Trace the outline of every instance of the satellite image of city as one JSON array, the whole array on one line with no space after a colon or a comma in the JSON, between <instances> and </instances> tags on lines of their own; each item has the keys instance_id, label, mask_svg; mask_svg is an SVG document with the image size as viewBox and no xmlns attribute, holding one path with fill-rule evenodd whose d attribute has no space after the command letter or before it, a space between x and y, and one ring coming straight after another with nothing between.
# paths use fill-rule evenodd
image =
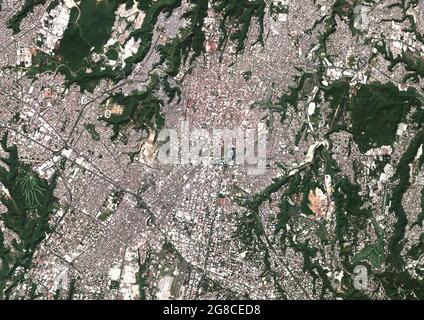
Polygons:
<instances>
[{"instance_id":1,"label":"satellite image of city","mask_svg":"<svg viewBox=\"0 0 424 320\"><path fill-rule=\"evenodd\" d=\"M123 300L244 301L253 305L220 310L224 313L259 313L255 300L424 300L424 0L0 0L0 300ZM164 315L191 311L177 308L164 310Z\"/></svg>"}]
</instances>

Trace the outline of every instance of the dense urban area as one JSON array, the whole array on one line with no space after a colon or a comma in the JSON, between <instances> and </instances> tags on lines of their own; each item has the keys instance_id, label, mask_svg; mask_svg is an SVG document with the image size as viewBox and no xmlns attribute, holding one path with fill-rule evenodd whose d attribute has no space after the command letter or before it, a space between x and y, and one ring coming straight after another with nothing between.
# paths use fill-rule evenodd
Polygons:
<instances>
[{"instance_id":1,"label":"dense urban area","mask_svg":"<svg viewBox=\"0 0 424 320\"><path fill-rule=\"evenodd\" d=\"M119 300L216 299L424 299L424 0L21 0L0 0L0 299L115 299Z\"/></svg>"}]
</instances>

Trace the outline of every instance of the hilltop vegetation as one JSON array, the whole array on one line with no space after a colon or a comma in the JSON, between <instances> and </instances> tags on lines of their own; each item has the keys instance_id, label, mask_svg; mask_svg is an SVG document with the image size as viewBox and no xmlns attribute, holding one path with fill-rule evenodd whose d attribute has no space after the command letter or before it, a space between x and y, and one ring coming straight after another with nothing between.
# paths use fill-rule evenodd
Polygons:
<instances>
[{"instance_id":1,"label":"hilltop vegetation","mask_svg":"<svg viewBox=\"0 0 424 320\"><path fill-rule=\"evenodd\" d=\"M0 276L0 299L7 299L12 295L14 287L23 281L25 272L31 268L33 254L48 232L50 232L49 219L51 215L57 207L56 199L53 194L55 186L55 178L50 181L43 179L28 165L19 160L17 146L7 146L7 133L1 139L1 148L8 153L8 157L0 159L3 164L0 168L0 183L6 189L0 192L0 202L8 209L0 215L1 222L6 229L7 241L4 233L0 230L0 257L1 261ZM13 240L9 242L12 235Z\"/></svg>"}]
</instances>

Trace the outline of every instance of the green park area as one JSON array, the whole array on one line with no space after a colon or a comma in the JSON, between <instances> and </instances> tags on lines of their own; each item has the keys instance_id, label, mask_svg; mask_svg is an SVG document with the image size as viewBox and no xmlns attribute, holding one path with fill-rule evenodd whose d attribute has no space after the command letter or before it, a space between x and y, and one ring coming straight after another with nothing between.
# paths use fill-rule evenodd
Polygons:
<instances>
[{"instance_id":1,"label":"green park area","mask_svg":"<svg viewBox=\"0 0 424 320\"><path fill-rule=\"evenodd\" d=\"M113 0L105 0L101 1L93 0L85 0L80 2L79 6L72 8L69 25L60 44L58 54L63 57L63 61L72 72L76 72L85 67L92 66L90 59L91 50L97 53L103 53L103 47L110 37L111 30L115 20L115 12L120 3L126 2L125 1Z\"/></svg>"},{"instance_id":2,"label":"green park area","mask_svg":"<svg viewBox=\"0 0 424 320\"><path fill-rule=\"evenodd\" d=\"M0 191L0 202L6 210L0 216L6 230L0 230L0 299L7 299L12 289L24 280L24 271L31 267L34 253L40 243L50 231L49 218L58 205L53 193L55 186L55 179L49 181L42 178L27 164L20 161L16 145L11 146L7 145L7 133L1 139L1 147L8 156L0 159L4 166L0 166L0 183L8 192ZM12 232L16 236L9 245L5 240L5 235Z\"/></svg>"},{"instance_id":3,"label":"green park area","mask_svg":"<svg viewBox=\"0 0 424 320\"><path fill-rule=\"evenodd\" d=\"M361 152L365 152L369 149L379 147L383 145L392 145L396 137L396 133L398 126L403 120L414 104L418 103L416 92L411 89L407 91L400 91L397 86L391 83L382 84L377 82L375 82L362 86L353 97L350 105L353 139L358 145Z\"/></svg>"}]
</instances>

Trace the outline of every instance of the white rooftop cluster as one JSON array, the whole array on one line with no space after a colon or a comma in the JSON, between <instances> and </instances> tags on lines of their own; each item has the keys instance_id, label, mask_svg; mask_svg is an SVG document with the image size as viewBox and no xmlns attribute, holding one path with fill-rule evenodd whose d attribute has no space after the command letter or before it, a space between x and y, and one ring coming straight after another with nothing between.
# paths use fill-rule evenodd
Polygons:
<instances>
[{"instance_id":1,"label":"white rooftop cluster","mask_svg":"<svg viewBox=\"0 0 424 320\"><path fill-rule=\"evenodd\" d=\"M41 48L40 49L47 53L52 53L58 41L62 38L67 27L70 19L70 14L72 6L76 4L72 2L67 4L70 6L60 4L49 12L44 15L42 19L43 23L43 27L39 32L42 36L44 40Z\"/></svg>"},{"instance_id":2,"label":"white rooftop cluster","mask_svg":"<svg viewBox=\"0 0 424 320\"><path fill-rule=\"evenodd\" d=\"M332 63L325 57L324 61L327 67L325 76L331 81L336 81L342 79L343 77L350 78L350 82L352 85L360 83L365 85L368 81L368 76L362 71L355 70L354 68L346 68L343 63L339 62ZM328 85L328 82L325 82L324 85Z\"/></svg>"},{"instance_id":3,"label":"white rooftop cluster","mask_svg":"<svg viewBox=\"0 0 424 320\"><path fill-rule=\"evenodd\" d=\"M391 40L389 43L391 51L395 57L401 55L405 51L409 51L413 53L417 52L417 51L421 52L421 56L424 52L424 45L417 41L416 37L413 33L409 32L404 32L401 24L392 21L392 29L393 33L391 34L389 39Z\"/></svg>"},{"instance_id":4,"label":"white rooftop cluster","mask_svg":"<svg viewBox=\"0 0 424 320\"><path fill-rule=\"evenodd\" d=\"M119 282L119 290L125 300L133 300L138 299L139 295L139 286L136 282L136 274L138 273L137 250L130 248L125 251L125 254L123 264L115 264L109 271L109 286L114 282Z\"/></svg>"},{"instance_id":5,"label":"white rooftop cluster","mask_svg":"<svg viewBox=\"0 0 424 320\"><path fill-rule=\"evenodd\" d=\"M16 64L19 66L23 66L27 68L31 66L32 64L32 53L30 48L20 48L18 49L17 50L17 60Z\"/></svg>"},{"instance_id":6,"label":"white rooftop cluster","mask_svg":"<svg viewBox=\"0 0 424 320\"><path fill-rule=\"evenodd\" d=\"M127 9L126 4L121 4L115 12L116 16L114 24L112 28L112 35L104 47L104 55L113 46L118 52L118 60L107 59L106 63L115 68L122 60L122 68L125 68L125 60L137 53L142 39L135 40L134 37L129 38L132 29L137 29L141 28L145 17L145 13L139 9L135 2L134 5ZM128 28L128 24L131 24L132 28Z\"/></svg>"}]
</instances>

